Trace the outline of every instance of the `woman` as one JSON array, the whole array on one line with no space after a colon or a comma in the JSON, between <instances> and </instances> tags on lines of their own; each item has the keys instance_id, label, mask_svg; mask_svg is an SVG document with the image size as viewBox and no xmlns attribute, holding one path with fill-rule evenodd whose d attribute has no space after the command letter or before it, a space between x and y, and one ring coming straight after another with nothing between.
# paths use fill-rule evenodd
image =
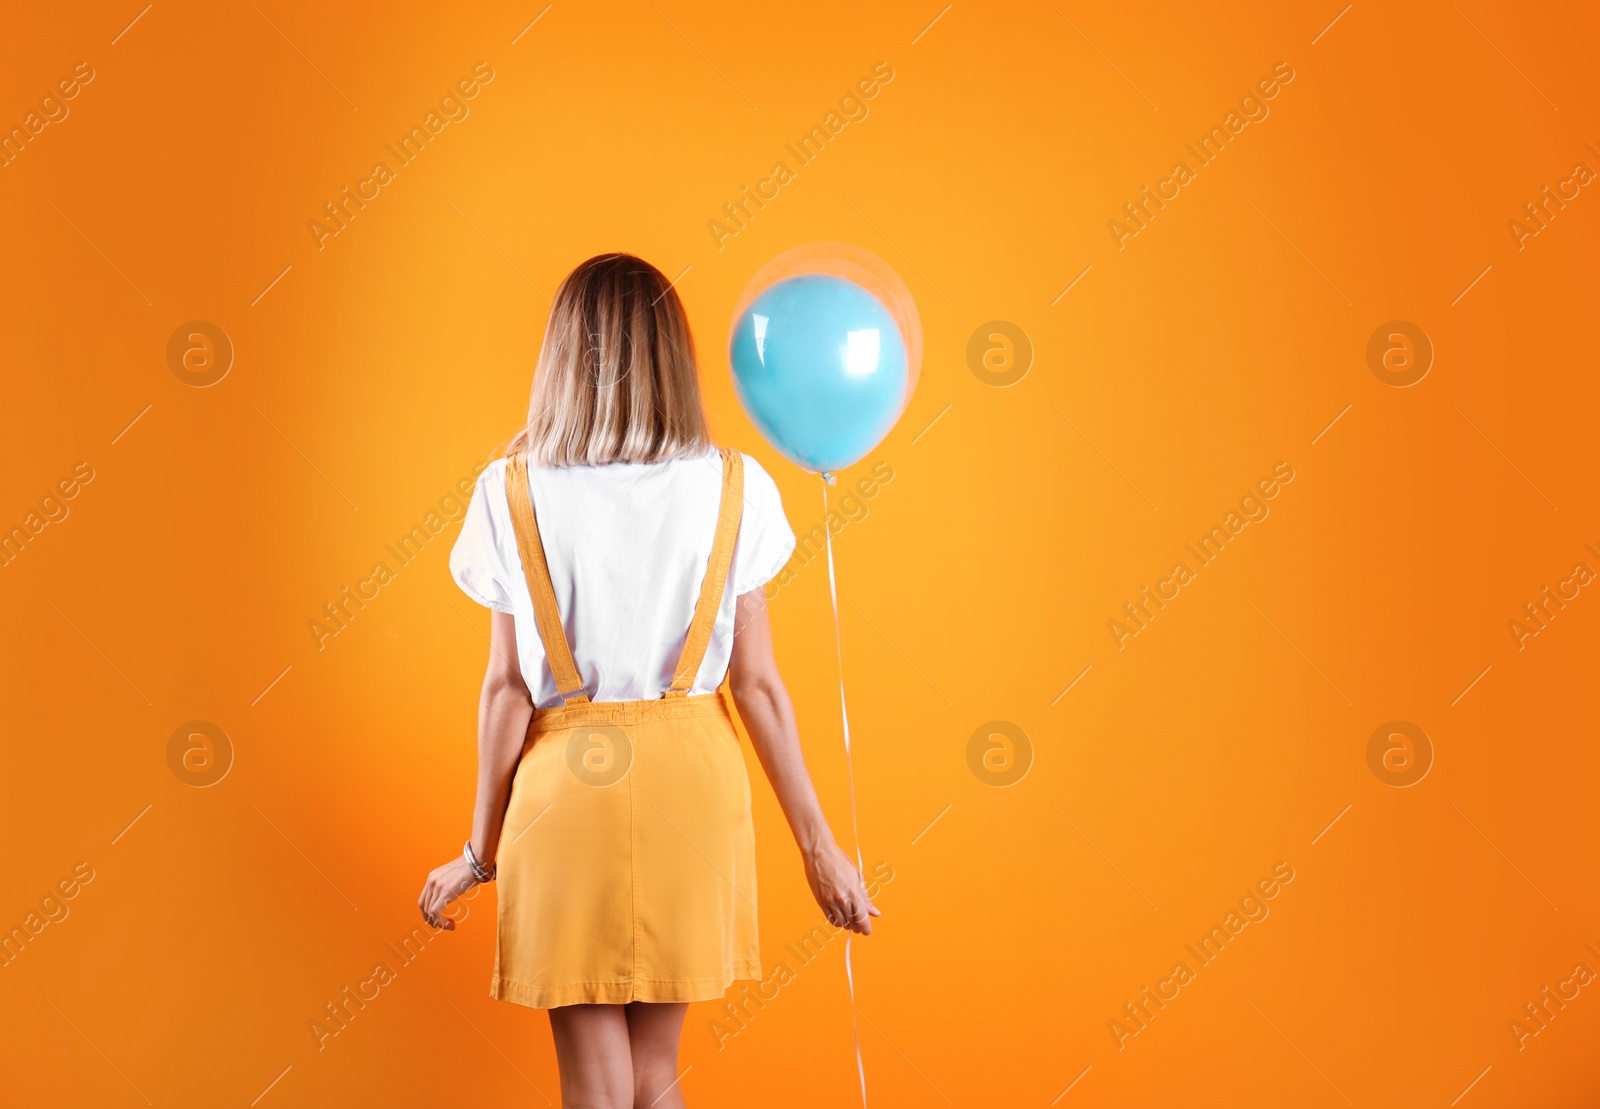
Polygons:
<instances>
[{"instance_id":1,"label":"woman","mask_svg":"<svg viewBox=\"0 0 1600 1109\"><path fill-rule=\"evenodd\" d=\"M469 597L493 609L491 651L479 707L479 773L472 833L460 856L431 872L418 904L431 926L453 930L446 906L476 883L499 878L498 947L491 996L549 1010L565 1106L681 1108L676 1055L688 1002L720 998L734 979L760 978L749 783L721 684L724 677L800 849L810 887L830 924L870 935L873 908L859 873L831 836L806 769L790 702L775 662L763 590L795 547L776 487L754 459L712 446L702 408L688 320L677 294L659 270L630 255L609 254L585 261L563 282L554 299L534 383L528 421L507 455L482 473L451 557L452 575Z\"/></svg>"}]
</instances>

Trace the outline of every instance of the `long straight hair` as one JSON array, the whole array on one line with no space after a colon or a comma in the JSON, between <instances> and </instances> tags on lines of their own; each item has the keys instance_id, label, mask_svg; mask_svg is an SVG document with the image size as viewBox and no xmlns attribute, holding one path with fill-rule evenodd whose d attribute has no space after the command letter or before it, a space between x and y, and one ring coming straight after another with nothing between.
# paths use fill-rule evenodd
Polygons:
<instances>
[{"instance_id":1,"label":"long straight hair","mask_svg":"<svg viewBox=\"0 0 1600 1109\"><path fill-rule=\"evenodd\" d=\"M555 467L623 462L646 463L702 456L711 446L698 383L696 356L686 312L671 284L659 270L633 255L614 253L592 257L578 266L562 283L555 294L533 382L527 424L510 442L509 453L523 452L532 466Z\"/></svg>"}]
</instances>

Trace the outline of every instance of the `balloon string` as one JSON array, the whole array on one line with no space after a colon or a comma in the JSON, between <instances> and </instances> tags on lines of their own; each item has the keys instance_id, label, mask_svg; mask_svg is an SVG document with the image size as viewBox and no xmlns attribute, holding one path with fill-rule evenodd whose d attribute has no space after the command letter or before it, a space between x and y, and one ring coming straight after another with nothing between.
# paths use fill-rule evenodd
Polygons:
<instances>
[{"instance_id":1,"label":"balloon string","mask_svg":"<svg viewBox=\"0 0 1600 1109\"><path fill-rule=\"evenodd\" d=\"M829 512L828 485L832 481L826 473L823 478L824 519L823 523L838 665L843 736L846 759L853 836L858 871L864 871L860 846L848 713L846 702L837 588L828 516ZM845 962L849 1000L852 1012L852 1027L863 1109L866 1109L866 1084L854 990L853 969L851 957L851 934L846 931Z\"/></svg>"}]
</instances>

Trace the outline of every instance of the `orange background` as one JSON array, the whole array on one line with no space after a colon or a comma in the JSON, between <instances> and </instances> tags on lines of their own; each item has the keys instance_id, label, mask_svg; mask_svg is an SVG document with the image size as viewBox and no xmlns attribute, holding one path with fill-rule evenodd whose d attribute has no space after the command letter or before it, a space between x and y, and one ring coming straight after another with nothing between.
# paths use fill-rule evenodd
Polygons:
<instances>
[{"instance_id":1,"label":"orange background","mask_svg":"<svg viewBox=\"0 0 1600 1109\"><path fill-rule=\"evenodd\" d=\"M404 968L386 950L417 925L416 891L466 836L473 787L475 714L488 622L447 577L454 523L320 651L306 626L518 426L552 289L586 255L630 249L672 275L694 318L714 429L774 472L797 532L822 519L820 485L762 444L734 400L725 359L727 314L751 273L783 249L823 239L859 243L896 265L919 299L928 350L919 392L877 453L896 475L836 539L862 855L893 868L877 933L853 947L869 1105L1580 1105L1599 1099L1600 986L1589 985L1521 1049L1508 1023L1581 961L1599 972L1593 678L1600 605L1587 588L1521 649L1506 625L1600 544L1593 447L1595 253L1600 204L1587 187L1520 249L1506 224L1582 161L1599 170L1594 12L1578 4L1239 5L909 4L518 6L203 4L134 2L8 12L0 116L9 129L81 61L96 76L0 175L4 385L0 526L17 526L80 460L96 475L0 575L4 633L0 927L18 926L80 861L96 875L0 974L0 1100L17 1105L544 1104L558 1089L544 1016L488 999L494 892ZM851 1105L858 1096L840 942L717 1049L711 1004L691 1009L682 1057L691 1104ZM841 841L851 833L826 571L812 562L773 601L778 645L819 789ZM496 72L469 109L320 251L306 226L479 61ZM719 251L705 226L880 61L896 75L820 157ZM1106 226L1281 61L1296 72L1269 108L1120 251ZM1296 478L1122 650L1106 626L1282 460ZM756 782L763 954L769 966L820 919L768 787ZM237 349L225 379L194 389L167 368L168 336L191 319L216 323ZM1425 379L1396 389L1368 369L1368 336L1391 319L1420 326L1437 352ZM198 718L229 734L235 763L217 785L194 789L168 769L168 736ZM1417 724L1435 748L1427 777L1397 789L1368 769L1368 736L1391 719ZM1026 331L1035 352L1026 378L995 389L968 367L968 337L995 319ZM1005 789L969 769L968 736L998 719L1031 737L1032 772ZM1281 860L1296 876L1210 967L1185 952ZM322 1051L307 1024L383 959L397 975ZM1107 1023L1183 959L1197 977L1122 1048Z\"/></svg>"}]
</instances>

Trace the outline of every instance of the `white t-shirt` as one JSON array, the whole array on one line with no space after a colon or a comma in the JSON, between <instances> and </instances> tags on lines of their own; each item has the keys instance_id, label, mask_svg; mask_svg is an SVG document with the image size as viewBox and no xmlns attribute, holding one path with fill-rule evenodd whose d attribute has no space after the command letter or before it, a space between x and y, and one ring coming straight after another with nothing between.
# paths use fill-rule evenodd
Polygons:
<instances>
[{"instance_id":1,"label":"white t-shirt","mask_svg":"<svg viewBox=\"0 0 1600 1109\"><path fill-rule=\"evenodd\" d=\"M595 702L660 698L670 686L699 595L716 529L724 463L714 450L703 458L655 463L529 469L531 496L561 617L586 694ZM499 459L480 475L449 560L453 578L472 600L515 617L520 667L538 708L563 704L539 637L506 496L507 461ZM733 561L711 639L690 693L712 693L721 684L731 659L736 597L766 584L785 564L796 546L774 481L748 454L744 458L744 505Z\"/></svg>"}]
</instances>

